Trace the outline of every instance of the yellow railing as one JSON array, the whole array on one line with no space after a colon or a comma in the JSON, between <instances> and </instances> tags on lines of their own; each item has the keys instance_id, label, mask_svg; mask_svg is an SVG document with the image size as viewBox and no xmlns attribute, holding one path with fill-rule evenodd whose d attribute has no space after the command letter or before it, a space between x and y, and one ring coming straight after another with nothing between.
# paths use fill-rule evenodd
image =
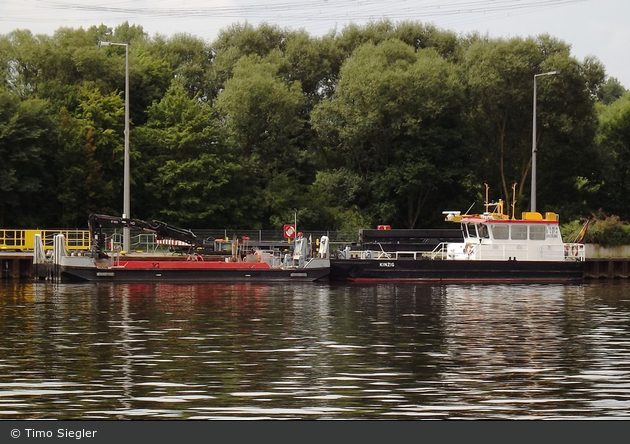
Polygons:
<instances>
[{"instance_id":1,"label":"yellow railing","mask_svg":"<svg viewBox=\"0 0 630 444\"><path fill-rule=\"evenodd\" d=\"M91 246L90 235L88 230L32 230L10 229L0 229L0 250L17 250L21 251L34 249L34 242L35 234L40 234L44 245L44 249L49 250L53 249L53 239L56 234L60 234L64 235L66 242L66 248L69 250L89 250Z\"/></svg>"}]
</instances>

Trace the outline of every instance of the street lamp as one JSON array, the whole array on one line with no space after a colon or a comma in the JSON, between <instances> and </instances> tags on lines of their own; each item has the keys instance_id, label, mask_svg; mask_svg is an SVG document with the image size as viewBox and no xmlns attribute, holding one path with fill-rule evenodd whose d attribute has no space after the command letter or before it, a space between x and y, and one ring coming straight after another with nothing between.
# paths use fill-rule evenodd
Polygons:
<instances>
[{"instance_id":1,"label":"street lamp","mask_svg":"<svg viewBox=\"0 0 630 444\"><path fill-rule=\"evenodd\" d=\"M536 102L537 98L536 94L537 88L537 77L549 75L555 75L559 73L559 71L550 71L543 73L534 75L533 109L533 120L532 143L532 164L531 187L531 197L530 202L531 212L536 212L536 156L537 152L536 133Z\"/></svg>"},{"instance_id":2,"label":"street lamp","mask_svg":"<svg viewBox=\"0 0 630 444\"><path fill-rule=\"evenodd\" d=\"M123 195L123 211L122 218L130 218L130 169L129 165L130 161L129 146L129 51L128 53L129 45L126 43L119 43L103 41L99 41L99 46L125 46L125 118L124 141L124 172ZM128 226L123 226L123 249L126 253L130 251L130 230Z\"/></svg>"}]
</instances>

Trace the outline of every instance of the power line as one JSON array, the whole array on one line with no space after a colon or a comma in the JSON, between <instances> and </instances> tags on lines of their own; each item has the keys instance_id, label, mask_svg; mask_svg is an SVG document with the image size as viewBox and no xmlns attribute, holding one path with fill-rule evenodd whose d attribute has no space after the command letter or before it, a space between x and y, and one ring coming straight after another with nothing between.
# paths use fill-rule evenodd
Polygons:
<instances>
[{"instance_id":1,"label":"power line","mask_svg":"<svg viewBox=\"0 0 630 444\"><path fill-rule=\"evenodd\" d=\"M91 0L4 0L0 8L0 21L10 22L71 21L71 16L81 21L96 20L110 19L137 20L139 25L144 20L228 19L235 20L267 21L273 23L288 22L293 27L314 27L325 26L329 28L332 23L363 22L388 18L393 21L407 20L429 22L439 20L442 27L473 23L513 15L537 12L546 9L584 2L589 0L389 0L298 0L294 1L282 0L162 0L144 1L112 0L105 4L101 1Z\"/></svg>"}]
</instances>

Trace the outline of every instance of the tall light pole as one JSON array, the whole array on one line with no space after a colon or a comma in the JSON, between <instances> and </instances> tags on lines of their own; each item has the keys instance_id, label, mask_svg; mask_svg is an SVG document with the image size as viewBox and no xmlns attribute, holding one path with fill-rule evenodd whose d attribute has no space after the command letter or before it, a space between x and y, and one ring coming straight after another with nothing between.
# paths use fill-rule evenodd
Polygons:
<instances>
[{"instance_id":1,"label":"tall light pole","mask_svg":"<svg viewBox=\"0 0 630 444\"><path fill-rule=\"evenodd\" d=\"M541 76L551 75L555 75L559 73L559 71L551 71L534 75L533 109L533 120L532 143L532 163L531 186L530 212L536 212L536 163L537 145L536 112L537 90L537 78Z\"/></svg>"},{"instance_id":2,"label":"tall light pole","mask_svg":"<svg viewBox=\"0 0 630 444\"><path fill-rule=\"evenodd\" d=\"M125 118L124 141L124 165L123 188L123 209L122 218L130 218L130 174L129 133L129 45L126 43L119 43L103 41L99 41L99 46L125 46ZM123 249L126 253L130 251L130 230L128 226L123 226Z\"/></svg>"}]
</instances>

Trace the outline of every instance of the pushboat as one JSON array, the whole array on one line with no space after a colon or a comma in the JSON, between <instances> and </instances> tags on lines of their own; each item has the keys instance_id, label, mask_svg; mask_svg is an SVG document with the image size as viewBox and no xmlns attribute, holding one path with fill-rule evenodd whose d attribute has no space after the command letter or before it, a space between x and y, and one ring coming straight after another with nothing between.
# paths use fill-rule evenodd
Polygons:
<instances>
[{"instance_id":1,"label":"pushboat","mask_svg":"<svg viewBox=\"0 0 630 444\"><path fill-rule=\"evenodd\" d=\"M488 203L486 187L485 211L480 214L463 214L459 211L443 211L446 221L459 224L461 232L459 239L440 242L430 251L410 248L409 243L402 249L377 243L378 248L353 250L350 246L341 250L337 256L331 259L330 280L337 281L372 283L387 282L483 283L565 283L582 281L584 275L585 247L581 242L563 243L560 231L558 213L523 212L520 219L514 218L514 204L512 208L512 218L504 213L504 202Z\"/></svg>"},{"instance_id":2,"label":"pushboat","mask_svg":"<svg viewBox=\"0 0 630 444\"><path fill-rule=\"evenodd\" d=\"M218 260L205 260L203 255L197 253L198 243L194 234L190 231L171 226L159 221L146 221L102 215L90 215L88 223L93 248L87 253L82 255L69 255L64 246L65 242L62 235L55 236L52 264L54 272L61 280L72 281L117 282L167 282L192 283L215 282L312 282L326 279L330 273L329 243L327 235L321 237L317 251L313 254L309 254L312 249L308 239L299 235L295 238L292 252L288 253L273 250L255 249L243 251L236 242L232 245L234 254L228 257L222 257ZM104 225L134 228L156 233L158 240L169 240L188 247L188 252L185 259L177 260L165 257L135 257L115 252L105 253L105 236L102 229Z\"/></svg>"}]
</instances>

